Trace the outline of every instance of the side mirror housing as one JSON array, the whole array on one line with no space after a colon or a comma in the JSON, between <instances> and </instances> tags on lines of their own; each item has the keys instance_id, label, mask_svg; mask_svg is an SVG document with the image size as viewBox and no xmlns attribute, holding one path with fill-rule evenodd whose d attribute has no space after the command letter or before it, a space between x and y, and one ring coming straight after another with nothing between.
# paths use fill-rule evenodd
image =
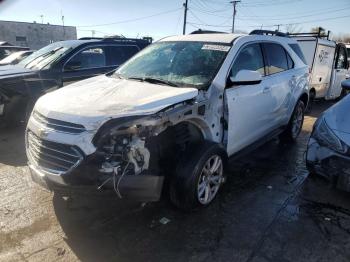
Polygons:
<instances>
[{"instance_id":1,"label":"side mirror housing","mask_svg":"<svg viewBox=\"0 0 350 262\"><path fill-rule=\"evenodd\" d=\"M229 81L231 85L253 85L261 83L262 79L262 75L257 71L245 70L240 70L236 75L235 77L230 77Z\"/></svg>"},{"instance_id":2,"label":"side mirror housing","mask_svg":"<svg viewBox=\"0 0 350 262\"><path fill-rule=\"evenodd\" d=\"M342 88L348 91L350 91L350 79L346 80L343 80L341 83Z\"/></svg>"},{"instance_id":3,"label":"side mirror housing","mask_svg":"<svg viewBox=\"0 0 350 262\"><path fill-rule=\"evenodd\" d=\"M81 62L77 61L78 62L69 62L65 65L64 70L65 71L72 71L77 70L81 68Z\"/></svg>"}]
</instances>

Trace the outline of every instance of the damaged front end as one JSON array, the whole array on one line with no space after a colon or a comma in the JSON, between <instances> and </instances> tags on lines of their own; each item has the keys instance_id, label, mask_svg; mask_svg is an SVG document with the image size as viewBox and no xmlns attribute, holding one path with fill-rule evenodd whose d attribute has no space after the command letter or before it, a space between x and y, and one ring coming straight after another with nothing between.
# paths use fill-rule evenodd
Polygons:
<instances>
[{"instance_id":1,"label":"damaged front end","mask_svg":"<svg viewBox=\"0 0 350 262\"><path fill-rule=\"evenodd\" d=\"M137 117L128 121L117 119L106 123L94 137L93 142L97 149L95 155L99 165L98 189L107 188L112 188L120 198L124 197L151 201L155 201L159 199L161 194L164 178L160 171L158 164L158 159L155 159L158 155L154 141L157 135L164 130L165 125L160 125L160 120L153 116L149 117ZM123 124L119 124L122 120Z\"/></svg>"},{"instance_id":2,"label":"damaged front end","mask_svg":"<svg viewBox=\"0 0 350 262\"><path fill-rule=\"evenodd\" d=\"M322 116L315 124L309 141L306 156L306 165L310 172L318 174L335 183L339 189L350 192L350 151L347 145L337 137L337 136L329 127Z\"/></svg>"},{"instance_id":3,"label":"damaged front end","mask_svg":"<svg viewBox=\"0 0 350 262\"><path fill-rule=\"evenodd\" d=\"M47 118L34 111L28 123L26 141L28 158L33 180L55 192L57 187L68 187L72 188L86 186L101 190L114 190L119 197L143 201L159 201L166 178L171 175L181 154L187 145L203 140L205 136L203 131L190 122L199 121L205 118L206 101L200 102L190 100L173 105L152 115L123 117L109 120L100 126L97 133L84 129L84 126Z\"/></svg>"}]
</instances>

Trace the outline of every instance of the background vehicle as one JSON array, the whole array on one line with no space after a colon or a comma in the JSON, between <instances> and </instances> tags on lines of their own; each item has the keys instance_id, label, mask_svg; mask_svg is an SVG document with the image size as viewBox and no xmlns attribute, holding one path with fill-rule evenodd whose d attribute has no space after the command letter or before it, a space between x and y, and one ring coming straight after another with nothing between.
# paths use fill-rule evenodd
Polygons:
<instances>
[{"instance_id":1,"label":"background vehicle","mask_svg":"<svg viewBox=\"0 0 350 262\"><path fill-rule=\"evenodd\" d=\"M140 50L151 43L147 40L122 38L106 38L108 39L74 40L57 42L42 48L15 65L0 67L0 110L0 122L13 123L17 123L24 119L31 111L31 109L38 97L44 94L73 82L101 74L109 72L115 69Z\"/></svg>"},{"instance_id":2,"label":"background vehicle","mask_svg":"<svg viewBox=\"0 0 350 262\"><path fill-rule=\"evenodd\" d=\"M329 31L327 35L321 35L321 31L317 33L304 33L288 34L297 40L302 50L305 57L305 60L309 66L311 71L310 78L310 100L321 98L328 100L336 99L342 95L341 81L345 80L348 76L348 60L347 51L345 45L341 43L336 43L335 41L329 40Z\"/></svg>"},{"instance_id":3,"label":"background vehicle","mask_svg":"<svg viewBox=\"0 0 350 262\"><path fill-rule=\"evenodd\" d=\"M0 61L0 66L7 65L12 65L16 64L25 58L30 55L34 52L33 50L29 50L27 51L18 51L13 53L1 60Z\"/></svg>"},{"instance_id":4,"label":"background vehicle","mask_svg":"<svg viewBox=\"0 0 350 262\"><path fill-rule=\"evenodd\" d=\"M317 121L314 126L311 136L309 140L306 159L308 168L311 173L315 173L323 176L337 184L338 188L343 190L350 191L350 126L350 122L348 118L350 107L350 97L348 94L346 97L323 113L321 117ZM342 82L343 89L350 90L350 79Z\"/></svg>"},{"instance_id":5,"label":"background vehicle","mask_svg":"<svg viewBox=\"0 0 350 262\"><path fill-rule=\"evenodd\" d=\"M220 34L197 34L169 37L155 43L133 57L113 74L100 76L79 82L41 97L37 102L27 126L27 153L33 180L54 190L57 185L71 187L78 185L113 188L119 196L134 198L144 201L154 201L160 198L164 181L169 185L170 197L174 204L185 209L208 205L212 202L225 179L223 170L228 157L241 155L279 134L283 141L294 141L302 129L305 108L308 102L308 67L293 50L292 45L297 45L296 40L268 31L255 31L250 35Z\"/></svg>"},{"instance_id":6,"label":"background vehicle","mask_svg":"<svg viewBox=\"0 0 350 262\"><path fill-rule=\"evenodd\" d=\"M27 47L18 46L6 45L1 45L0 48L0 60L1 60L13 53L16 52L21 51L25 51L30 49Z\"/></svg>"}]
</instances>

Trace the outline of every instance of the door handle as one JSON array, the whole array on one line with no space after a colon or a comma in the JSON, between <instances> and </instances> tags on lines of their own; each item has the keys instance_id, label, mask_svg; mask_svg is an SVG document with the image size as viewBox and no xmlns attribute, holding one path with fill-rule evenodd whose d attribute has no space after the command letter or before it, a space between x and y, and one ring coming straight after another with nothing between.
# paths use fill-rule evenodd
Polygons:
<instances>
[{"instance_id":1,"label":"door handle","mask_svg":"<svg viewBox=\"0 0 350 262\"><path fill-rule=\"evenodd\" d=\"M269 93L270 91L270 87L264 87L263 92L264 93Z\"/></svg>"}]
</instances>

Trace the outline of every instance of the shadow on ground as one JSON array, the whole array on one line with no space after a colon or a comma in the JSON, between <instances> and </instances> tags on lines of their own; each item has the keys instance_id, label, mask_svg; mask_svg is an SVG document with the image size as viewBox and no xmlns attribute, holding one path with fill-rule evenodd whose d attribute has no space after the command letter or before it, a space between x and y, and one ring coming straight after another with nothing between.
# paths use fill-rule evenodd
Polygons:
<instances>
[{"instance_id":1,"label":"shadow on ground","mask_svg":"<svg viewBox=\"0 0 350 262\"><path fill-rule=\"evenodd\" d=\"M207 208L190 213L182 213L172 207L167 200L145 205L108 198L91 198L76 196L64 199L57 195L53 198L56 215L67 237L66 241L77 257L83 261L203 261L253 261L258 258L265 257L265 253L269 256L282 249L281 244L276 243L266 251L265 245L270 241L276 241L275 233L281 238L286 233L284 229L288 224L279 229L281 217L285 217L291 205L296 206L306 212L313 209L304 205L303 184L308 175L304 163L303 157L307 135L293 146L281 145L275 139L246 157L231 165L227 174L229 179L223 190L214 203ZM300 216L292 222L304 225L304 219L309 219L309 214L305 212L305 218ZM314 229L314 224L311 219L311 223L306 223L303 232ZM295 249L295 254L305 250L306 246L298 245ZM302 237L289 232L291 239L296 238L301 242ZM159 221L165 216L170 222L164 225ZM275 261L276 257L271 255L271 261ZM288 254L285 261L289 261ZM307 261L317 261L311 259Z\"/></svg>"},{"instance_id":2,"label":"shadow on ground","mask_svg":"<svg viewBox=\"0 0 350 262\"><path fill-rule=\"evenodd\" d=\"M12 166L25 166L27 163L27 159L25 153L25 126L19 126L18 127L4 128L0 128L0 164Z\"/></svg>"}]
</instances>

